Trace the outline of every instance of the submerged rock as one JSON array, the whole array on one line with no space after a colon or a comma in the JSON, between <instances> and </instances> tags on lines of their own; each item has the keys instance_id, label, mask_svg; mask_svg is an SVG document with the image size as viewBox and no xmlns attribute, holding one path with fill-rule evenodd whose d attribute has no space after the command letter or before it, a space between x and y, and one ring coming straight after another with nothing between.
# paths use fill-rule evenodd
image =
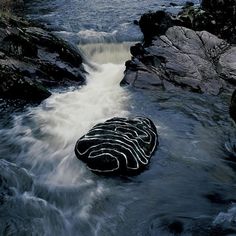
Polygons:
<instances>
[{"instance_id":1,"label":"submerged rock","mask_svg":"<svg viewBox=\"0 0 236 236\"><path fill-rule=\"evenodd\" d=\"M85 162L90 170L96 173L107 174L132 175L140 173L149 163L150 159L158 144L158 137L155 125L153 123L150 119L142 117L137 117L133 119L121 118L114 118L106 121L106 122L98 124L92 128L89 132L78 140L75 147L75 151L77 158Z\"/></svg>"},{"instance_id":2,"label":"submerged rock","mask_svg":"<svg viewBox=\"0 0 236 236\"><path fill-rule=\"evenodd\" d=\"M231 47L227 42L205 31L197 32L187 28L178 26L175 26L168 29L165 34L155 38L150 45L145 47L139 44L135 45L136 49L132 48L133 57L132 60L127 62L125 76L121 84L131 84L133 87L155 89L158 85L168 89L171 86L178 86L191 91L216 95L220 93L222 89L233 88L235 85L235 72L236 58L234 53L236 49L235 47Z\"/></svg>"},{"instance_id":3,"label":"submerged rock","mask_svg":"<svg viewBox=\"0 0 236 236\"><path fill-rule=\"evenodd\" d=\"M12 17L6 16L0 16L0 97L7 98L18 98L30 101L40 101L51 95L47 88L65 85L80 85L85 82L84 69L82 65L82 57L77 49L55 36L51 33L37 26L33 26L32 23Z\"/></svg>"}]
</instances>

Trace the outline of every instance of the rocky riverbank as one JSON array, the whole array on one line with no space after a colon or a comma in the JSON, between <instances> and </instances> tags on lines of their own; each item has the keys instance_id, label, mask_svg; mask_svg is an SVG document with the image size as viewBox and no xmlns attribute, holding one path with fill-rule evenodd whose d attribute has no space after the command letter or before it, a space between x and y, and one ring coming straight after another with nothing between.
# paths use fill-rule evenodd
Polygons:
<instances>
[{"instance_id":1,"label":"rocky riverbank","mask_svg":"<svg viewBox=\"0 0 236 236\"><path fill-rule=\"evenodd\" d=\"M195 8L191 4L187 4L179 15L175 16L161 11L144 14L141 18L139 22L140 27L144 35L144 44L137 44L131 48L132 59L126 63L126 69L125 76L121 84L128 84L138 88L145 88L154 89L159 86L167 89L175 87L180 87L191 91L216 95L225 90L231 91L235 88L236 82L236 47L230 44L228 38L223 32L223 28L228 27L230 23L217 18L217 22L213 19L222 13L222 17L228 15L233 26L235 15L234 11L229 13L236 5L232 2L230 10L226 2L218 1L216 6L212 7L209 1L203 1L200 8ZM217 36L209 32L211 28L218 31L213 31ZM233 39L235 31L231 31L232 39ZM222 38L217 37L222 35ZM215 29L213 25L217 26Z\"/></svg>"},{"instance_id":2,"label":"rocky riverbank","mask_svg":"<svg viewBox=\"0 0 236 236\"><path fill-rule=\"evenodd\" d=\"M132 55L131 60L127 61L125 75L120 85L128 85L138 89L146 89L156 91L160 91L160 89L178 91L185 90L197 93L203 93L209 95L218 95L223 93L228 97L229 115L236 123L236 54L235 38L236 33L235 29L236 1L219 1L203 0L201 7L196 7L192 4L188 3L179 14L175 16L163 11L151 12L145 14L140 18L139 25L143 33L144 39L143 44L139 43L131 47L130 51ZM233 161L235 161L235 140L230 138L230 145L226 145L226 148L233 157ZM234 94L232 96L230 102L230 94Z\"/></svg>"},{"instance_id":3,"label":"rocky riverbank","mask_svg":"<svg viewBox=\"0 0 236 236\"><path fill-rule=\"evenodd\" d=\"M158 85L166 89L172 88L175 86L195 92L206 93L216 95L225 90L232 90L236 83L236 75L235 71L236 55L235 57L236 47L232 47L225 41L205 31L194 31L185 27L175 26L168 29L165 34L154 39L150 45L146 47L138 43L130 49L133 56L132 60L126 63L126 72L122 84L129 84L134 87L155 89Z\"/></svg>"},{"instance_id":4,"label":"rocky riverbank","mask_svg":"<svg viewBox=\"0 0 236 236\"><path fill-rule=\"evenodd\" d=\"M137 44L131 48L132 59L126 63L126 72L122 84L128 84L138 88L149 88L154 89L159 86L166 89L174 87L180 87L191 91L216 95L225 90L231 91L235 88L236 82L236 48L228 42L233 40L235 35L233 22L235 18L235 12L231 10L235 8L236 4L232 2L229 9L228 2L217 1L216 5L208 1L203 1L200 8L195 7L191 4L187 4L179 15L175 16L162 11L144 14L140 19L139 24L144 36L144 44ZM222 33L225 28L232 31L230 40L228 36ZM230 17L227 22L223 20L226 16ZM217 18L220 13L222 18ZM217 37L222 35L222 38ZM209 32L215 33L215 35Z\"/></svg>"},{"instance_id":5,"label":"rocky riverbank","mask_svg":"<svg viewBox=\"0 0 236 236\"><path fill-rule=\"evenodd\" d=\"M30 22L11 15L9 14L1 13L0 18L0 98L21 99L28 101L40 101L50 96L50 88L62 86L73 85L78 86L85 83L85 71L82 64L83 60L78 49L57 37L45 29Z\"/></svg>"}]
</instances>

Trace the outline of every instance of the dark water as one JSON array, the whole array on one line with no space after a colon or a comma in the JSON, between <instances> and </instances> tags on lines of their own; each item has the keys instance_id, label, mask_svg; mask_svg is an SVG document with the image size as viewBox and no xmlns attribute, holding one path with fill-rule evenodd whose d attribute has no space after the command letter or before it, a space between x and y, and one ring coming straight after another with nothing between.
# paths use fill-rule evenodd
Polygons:
<instances>
[{"instance_id":1,"label":"dark water","mask_svg":"<svg viewBox=\"0 0 236 236\"><path fill-rule=\"evenodd\" d=\"M78 90L71 88L66 91L55 91L51 97L38 106L25 108L23 111L10 108L15 112L5 112L10 109L1 107L0 128L0 191L0 235L81 235L118 236L213 235L236 235L230 231L235 228L236 210L235 204L236 198L236 169L230 153L231 141L235 134L235 128L228 115L229 94L223 94L218 97L196 94L181 90L172 91L154 90L156 91L136 90L120 87L119 83L123 76L124 63L129 57L129 41L138 40L140 33L131 22L148 9L159 9L169 5L169 1L88 1L70 0L68 1L40 1L28 2L28 17L46 22L54 29L69 40L74 43L81 42L86 45L79 45L96 64L98 70L86 69L90 72L87 85ZM133 116L144 115L150 117L155 122L160 138L160 145L147 170L138 176L130 178L105 178L94 175L76 158L73 150L75 142L95 124L115 116ZM124 33L124 25L129 25L127 38L118 36ZM94 34L93 39L89 36L92 30ZM180 6L183 1L176 1ZM167 8L173 11L177 9Z\"/></svg>"}]
</instances>

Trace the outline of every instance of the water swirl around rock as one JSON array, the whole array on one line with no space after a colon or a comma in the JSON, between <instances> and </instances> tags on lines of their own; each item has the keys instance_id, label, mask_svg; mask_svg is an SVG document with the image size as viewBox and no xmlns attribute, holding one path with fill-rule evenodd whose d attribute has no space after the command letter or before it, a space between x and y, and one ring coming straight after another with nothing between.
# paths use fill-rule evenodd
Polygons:
<instances>
[{"instance_id":1,"label":"water swirl around rock","mask_svg":"<svg viewBox=\"0 0 236 236\"><path fill-rule=\"evenodd\" d=\"M77 158L85 162L90 170L97 173L108 174L114 174L131 175L140 173L149 163L150 159L158 144L158 137L155 125L153 123L150 119L142 117L137 117L133 119L123 118L116 118L118 117L105 121L104 123L100 123L95 126L85 135L78 140L75 147L75 151Z\"/></svg>"}]
</instances>

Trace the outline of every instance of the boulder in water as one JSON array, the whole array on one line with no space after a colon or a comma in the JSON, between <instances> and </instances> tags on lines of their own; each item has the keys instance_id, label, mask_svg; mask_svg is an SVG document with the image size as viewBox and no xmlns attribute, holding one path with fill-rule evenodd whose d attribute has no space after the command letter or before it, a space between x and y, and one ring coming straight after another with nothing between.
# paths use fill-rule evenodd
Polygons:
<instances>
[{"instance_id":1,"label":"boulder in water","mask_svg":"<svg viewBox=\"0 0 236 236\"><path fill-rule=\"evenodd\" d=\"M96 173L105 174L132 175L138 174L150 163L150 159L158 144L158 137L155 125L150 119L142 117L137 117L133 119L123 118L114 118L106 121L95 126L85 135L78 140L75 147L75 151L77 158L85 162L90 170Z\"/></svg>"}]
</instances>

